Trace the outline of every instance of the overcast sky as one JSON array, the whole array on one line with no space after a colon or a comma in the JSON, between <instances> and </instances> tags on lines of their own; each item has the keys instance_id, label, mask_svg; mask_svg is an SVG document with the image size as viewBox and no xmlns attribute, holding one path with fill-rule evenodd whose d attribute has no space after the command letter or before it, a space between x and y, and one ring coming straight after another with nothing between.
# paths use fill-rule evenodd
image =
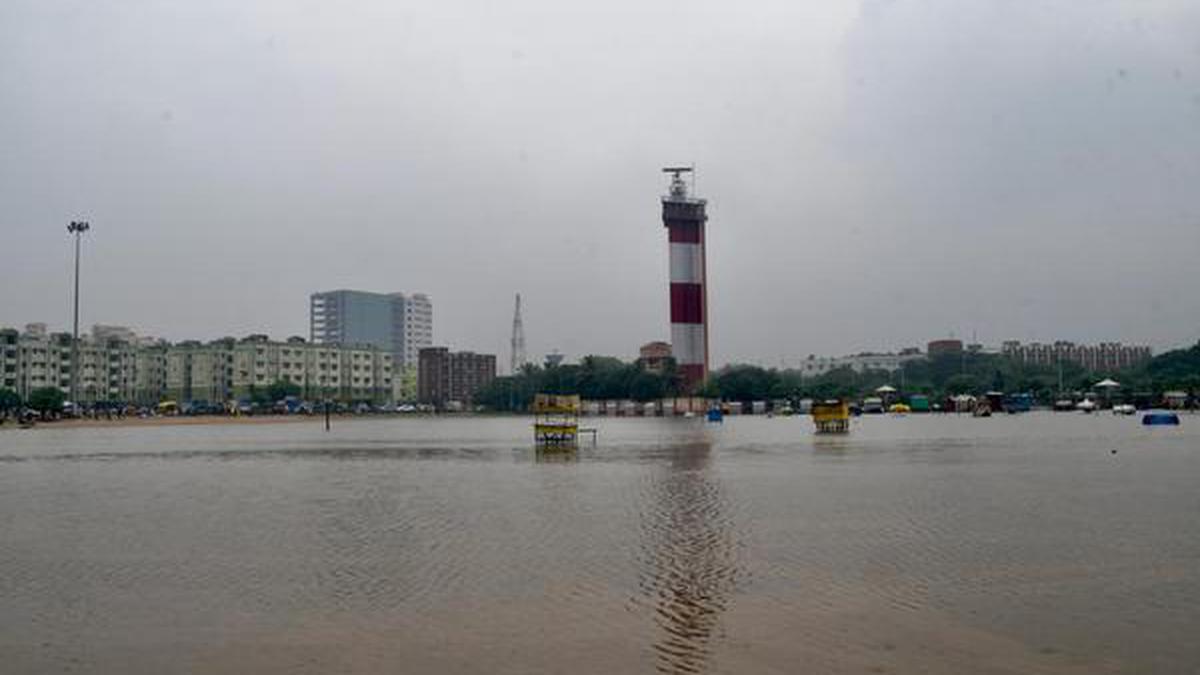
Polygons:
<instances>
[{"instance_id":1,"label":"overcast sky","mask_svg":"<svg viewBox=\"0 0 1200 675\"><path fill-rule=\"evenodd\" d=\"M434 300L435 342L507 356L514 292L523 293L529 353L634 355L642 342L667 338L667 242L660 218L661 165L695 163L699 195L709 198L709 297L713 361L795 362L806 355L896 349L950 334L994 345L1005 339L1137 342L1161 349L1200 340L1200 4L1192 0L679 1L327 2L177 2L7 0L0 4L0 326L42 321L69 330L71 250L65 224L87 218L81 323L117 323L172 340L258 333L307 335L309 293L334 288L428 292Z\"/></svg>"}]
</instances>

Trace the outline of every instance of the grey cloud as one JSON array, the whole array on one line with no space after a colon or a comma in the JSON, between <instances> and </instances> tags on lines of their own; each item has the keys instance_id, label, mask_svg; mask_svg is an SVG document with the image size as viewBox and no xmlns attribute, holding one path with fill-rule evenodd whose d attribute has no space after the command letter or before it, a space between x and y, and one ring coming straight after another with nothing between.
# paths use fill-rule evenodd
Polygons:
<instances>
[{"instance_id":1,"label":"grey cloud","mask_svg":"<svg viewBox=\"0 0 1200 675\"><path fill-rule=\"evenodd\" d=\"M15 2L0 7L0 137L6 150L0 157L0 324L44 320L63 327L69 315L67 220L84 216L93 222L85 257L84 322L126 323L174 339L253 332L304 333L308 292L338 287L429 292L434 299L438 342L505 354L513 292L524 294L529 352L633 354L639 342L666 337L666 244L657 213L663 163L696 162L699 191L711 200L709 270L715 360L762 360L905 346L952 331L994 341L1009 337L1137 340L1165 346L1199 338L1197 294L1171 292L1191 282L1200 214L1192 189L1200 175L1200 19L1187 2L827 3L525 3L206 3L195 5Z\"/></svg>"}]
</instances>

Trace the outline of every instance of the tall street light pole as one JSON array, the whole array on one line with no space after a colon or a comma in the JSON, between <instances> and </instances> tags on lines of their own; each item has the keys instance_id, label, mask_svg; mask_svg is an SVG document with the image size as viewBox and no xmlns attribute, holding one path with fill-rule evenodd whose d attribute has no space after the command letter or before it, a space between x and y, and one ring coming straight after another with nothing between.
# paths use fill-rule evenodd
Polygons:
<instances>
[{"instance_id":1,"label":"tall street light pole","mask_svg":"<svg viewBox=\"0 0 1200 675\"><path fill-rule=\"evenodd\" d=\"M75 236L74 283L74 314L71 364L72 370L70 392L73 414L77 415L79 410L78 391L79 363L78 333L79 327L79 307L80 247L81 235L90 229L90 224L85 221L72 221L68 226L67 231Z\"/></svg>"}]
</instances>

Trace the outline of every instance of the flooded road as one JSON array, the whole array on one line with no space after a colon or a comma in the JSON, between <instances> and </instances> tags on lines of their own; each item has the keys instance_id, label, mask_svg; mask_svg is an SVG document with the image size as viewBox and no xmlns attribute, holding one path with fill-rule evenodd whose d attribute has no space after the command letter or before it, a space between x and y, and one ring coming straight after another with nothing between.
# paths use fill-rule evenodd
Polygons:
<instances>
[{"instance_id":1,"label":"flooded road","mask_svg":"<svg viewBox=\"0 0 1200 675\"><path fill-rule=\"evenodd\" d=\"M598 419L599 442L570 455L540 455L529 444L529 420L516 418L338 420L329 434L318 423L135 428L0 430L0 662L4 673L78 672L125 673L396 673L659 672L1000 673L1191 672L1200 665L1200 417L1184 416L1182 429L1143 429L1133 417L1033 414L985 419L949 416L865 417L844 438L813 437L807 418L728 418L723 426L682 419Z\"/></svg>"}]
</instances>

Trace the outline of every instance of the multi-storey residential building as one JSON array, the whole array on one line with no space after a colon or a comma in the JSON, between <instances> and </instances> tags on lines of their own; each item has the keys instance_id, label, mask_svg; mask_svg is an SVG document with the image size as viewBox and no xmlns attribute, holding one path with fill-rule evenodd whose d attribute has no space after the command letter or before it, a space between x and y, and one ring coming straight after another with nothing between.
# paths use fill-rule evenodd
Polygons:
<instances>
[{"instance_id":1,"label":"multi-storey residential building","mask_svg":"<svg viewBox=\"0 0 1200 675\"><path fill-rule=\"evenodd\" d=\"M280 380L301 386L304 397L384 403L394 400L393 360L391 352L368 345L313 345L296 336L285 342L270 341L265 335L254 335L241 340L225 338L207 343L188 341L172 345L161 341L81 338L79 344L79 402L87 406L107 401L151 405L161 401L223 403L232 399L249 398ZM71 382L71 335L64 333L48 333L36 326L23 334L11 329L0 329L0 387L11 388L25 399L37 388L57 386L67 395Z\"/></svg>"},{"instance_id":2,"label":"multi-storey residential building","mask_svg":"<svg viewBox=\"0 0 1200 675\"><path fill-rule=\"evenodd\" d=\"M103 344L94 340L84 340L80 350L81 364L85 366L90 376L85 385L87 389L81 397L81 401L89 403L100 401L116 401L129 402L135 399L137 352L137 345L114 339Z\"/></svg>"},{"instance_id":3,"label":"multi-storey residential building","mask_svg":"<svg viewBox=\"0 0 1200 675\"><path fill-rule=\"evenodd\" d=\"M112 401L135 403L153 403L158 401L165 384L164 346L154 341L129 341L122 338L135 336L125 335L121 337L82 337L79 342L78 394L79 402L86 405ZM39 388L57 387L69 395L72 372L71 334L63 333L48 333L43 324L30 324L22 334L10 329L0 331L0 386L14 389L23 399Z\"/></svg>"},{"instance_id":4,"label":"multi-storey residential building","mask_svg":"<svg viewBox=\"0 0 1200 675\"><path fill-rule=\"evenodd\" d=\"M218 403L228 401L232 395L232 381L233 377L232 350L235 341L231 338L223 338L197 347L189 347L190 357L190 378L189 384L190 397L181 399L180 402L195 402Z\"/></svg>"},{"instance_id":5,"label":"multi-storey residential building","mask_svg":"<svg viewBox=\"0 0 1200 675\"><path fill-rule=\"evenodd\" d=\"M0 388L16 391L17 387L17 374L19 341L20 333L14 329L1 329L0 334Z\"/></svg>"},{"instance_id":6,"label":"multi-storey residential building","mask_svg":"<svg viewBox=\"0 0 1200 675\"><path fill-rule=\"evenodd\" d=\"M171 346L167 351L164 358L164 384L163 397L168 400L183 401L194 401L191 388L192 376L192 357L195 351L200 348L201 343L197 341L184 341Z\"/></svg>"},{"instance_id":7,"label":"multi-storey residential building","mask_svg":"<svg viewBox=\"0 0 1200 675\"><path fill-rule=\"evenodd\" d=\"M272 342L264 335L252 335L233 346L233 370L232 391L234 398L244 398L279 381L299 386L305 398L332 398L354 401L392 401L392 354L369 345L311 345L300 337L291 337L285 342Z\"/></svg>"},{"instance_id":8,"label":"multi-storey residential building","mask_svg":"<svg viewBox=\"0 0 1200 675\"><path fill-rule=\"evenodd\" d=\"M310 298L310 340L318 344L370 345L391 351L397 367L415 366L420 349L432 345L432 304L426 294L376 293L343 289L313 294Z\"/></svg>"},{"instance_id":9,"label":"multi-storey residential building","mask_svg":"<svg viewBox=\"0 0 1200 675\"><path fill-rule=\"evenodd\" d=\"M127 326L99 324L93 324L91 333L94 339L101 342L106 342L112 340L116 340L131 343L137 342L138 337L135 331Z\"/></svg>"},{"instance_id":10,"label":"multi-storey residential building","mask_svg":"<svg viewBox=\"0 0 1200 675\"><path fill-rule=\"evenodd\" d=\"M812 355L805 359L798 368L804 376L818 376L842 368L848 368L860 373L870 370L893 372L901 369L906 362L925 358L917 348L908 348L896 353L876 353L866 352L854 355L838 357L819 357Z\"/></svg>"},{"instance_id":11,"label":"multi-storey residential building","mask_svg":"<svg viewBox=\"0 0 1200 675\"><path fill-rule=\"evenodd\" d=\"M1023 344L1018 341L1012 340L1003 343L1000 353L1022 363L1044 365L1054 365L1060 363L1075 363L1090 371L1107 372L1120 370L1138 365L1150 359L1152 355L1151 348L1147 346L1124 345L1118 342L1104 342L1093 345L1078 344L1068 341L1057 341L1051 344L1041 343L1033 343Z\"/></svg>"},{"instance_id":12,"label":"multi-storey residential building","mask_svg":"<svg viewBox=\"0 0 1200 675\"><path fill-rule=\"evenodd\" d=\"M640 367L648 372L659 374L663 373L672 359L671 344L661 341L653 341L640 346L638 363Z\"/></svg>"},{"instance_id":13,"label":"multi-storey residential building","mask_svg":"<svg viewBox=\"0 0 1200 675\"><path fill-rule=\"evenodd\" d=\"M266 335L253 335L238 341L220 340L204 345L191 344L168 350L168 380L175 384L168 388L179 400L217 402L252 398L278 381L297 385L304 399L329 398L342 401L386 403L393 400L393 359L391 353L369 345L336 345L307 343L303 338L293 337L284 342L271 341Z\"/></svg>"},{"instance_id":14,"label":"multi-storey residential building","mask_svg":"<svg viewBox=\"0 0 1200 675\"><path fill-rule=\"evenodd\" d=\"M964 350L964 344L962 340L954 338L944 338L929 341L926 347L927 353L930 359L936 359L949 356L960 357Z\"/></svg>"},{"instance_id":15,"label":"multi-storey residential building","mask_svg":"<svg viewBox=\"0 0 1200 675\"><path fill-rule=\"evenodd\" d=\"M420 350L418 370L418 399L421 403L433 405L440 409L462 406L469 406L478 390L493 380L496 375L496 355L467 352L450 352L446 347L431 347Z\"/></svg>"},{"instance_id":16,"label":"multi-storey residential building","mask_svg":"<svg viewBox=\"0 0 1200 675\"><path fill-rule=\"evenodd\" d=\"M144 405L152 404L162 400L166 387L166 378L168 346L164 341L140 342L134 352L133 395L126 400Z\"/></svg>"},{"instance_id":17,"label":"multi-storey residential building","mask_svg":"<svg viewBox=\"0 0 1200 675\"><path fill-rule=\"evenodd\" d=\"M71 335L61 333L47 334L44 324L28 324L25 332L19 334L17 341L15 374L11 379L15 384L14 389L20 397L27 398L35 390L46 387L60 387L65 394L69 391L71 371Z\"/></svg>"}]
</instances>

